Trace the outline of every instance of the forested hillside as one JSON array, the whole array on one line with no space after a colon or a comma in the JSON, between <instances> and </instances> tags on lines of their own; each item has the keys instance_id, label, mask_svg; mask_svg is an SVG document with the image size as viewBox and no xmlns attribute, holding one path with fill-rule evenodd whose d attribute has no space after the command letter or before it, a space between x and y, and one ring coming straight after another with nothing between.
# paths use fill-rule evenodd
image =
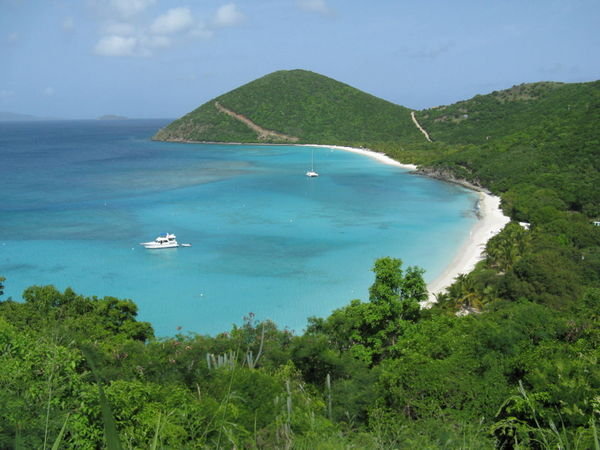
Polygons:
<instances>
[{"instance_id":1,"label":"forested hillside","mask_svg":"<svg viewBox=\"0 0 600 450\"><path fill-rule=\"evenodd\" d=\"M24 302L0 301L0 447L115 448L354 448L502 448L600 449L600 228L591 223L600 215L600 83L576 84L545 83L524 85L416 114L435 142L427 144L404 108L387 106L410 122L366 130L364 144L404 161L420 164L423 173L444 178L466 179L501 196L503 209L514 220L486 244L485 257L471 274L461 274L433 308L422 311L417 304L427 296L421 268L402 265L397 254L374 261L374 280L367 299L355 299L325 318L311 318L303 335L297 336L270 322L256 322L251 315L241 324L216 336L185 334L155 340L150 324L137 322L134 302L109 298L84 298L69 290L62 293L51 287L28 288ZM217 100L263 127L292 135L322 139L331 144L355 142L347 135L307 117L318 112L314 103L304 120L287 121L261 106L260 98L244 98L242 88ZM251 128L206 104L193 114L216 114L206 133L252 138ZM191 132L185 139L206 136L189 117L174 129ZM296 74L273 73L275 81ZM351 112L338 108L339 117L353 116ZM297 104L292 98L280 104ZM272 93L283 91L284 82Z\"/></svg>"},{"instance_id":2,"label":"forested hillside","mask_svg":"<svg viewBox=\"0 0 600 450\"><path fill-rule=\"evenodd\" d=\"M447 145L460 145L460 151L448 152L433 165L440 168L448 168L459 176L479 183L499 192L520 189L522 183L552 189L567 209L582 212L589 217L600 216L600 191L598 187L600 134L600 81L589 83L568 84L554 83L538 83L516 86L508 90L477 96L470 100L445 107L440 107L419 112L416 116L434 140Z\"/></svg>"},{"instance_id":3,"label":"forested hillside","mask_svg":"<svg viewBox=\"0 0 600 450\"><path fill-rule=\"evenodd\" d=\"M165 140L235 142L281 142L276 139L259 139L256 133L240 122L218 110L215 103L244 116L262 128L296 137L300 143L332 144L336 143L347 144L401 140L409 142L422 140L422 136L411 121L410 110L365 93L327 77L304 70L276 71L208 102L158 132L154 139Z\"/></svg>"}]
</instances>

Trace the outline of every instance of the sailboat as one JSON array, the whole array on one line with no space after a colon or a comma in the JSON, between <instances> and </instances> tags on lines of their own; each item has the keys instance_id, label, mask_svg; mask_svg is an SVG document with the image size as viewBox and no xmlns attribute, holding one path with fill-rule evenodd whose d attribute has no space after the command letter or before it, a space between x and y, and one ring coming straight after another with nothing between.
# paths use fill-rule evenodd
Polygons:
<instances>
[{"instance_id":1,"label":"sailboat","mask_svg":"<svg viewBox=\"0 0 600 450\"><path fill-rule=\"evenodd\" d=\"M311 170L307 171L306 174L307 177L318 177L319 175L314 169L314 150L313 148L311 155Z\"/></svg>"}]
</instances>

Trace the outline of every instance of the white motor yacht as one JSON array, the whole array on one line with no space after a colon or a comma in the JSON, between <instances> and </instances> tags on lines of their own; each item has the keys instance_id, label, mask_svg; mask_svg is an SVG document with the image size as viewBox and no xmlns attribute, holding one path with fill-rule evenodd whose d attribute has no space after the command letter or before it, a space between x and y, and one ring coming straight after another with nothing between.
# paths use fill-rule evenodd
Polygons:
<instances>
[{"instance_id":1,"label":"white motor yacht","mask_svg":"<svg viewBox=\"0 0 600 450\"><path fill-rule=\"evenodd\" d=\"M180 246L179 245L174 234L166 233L160 235L153 241L142 243L139 244L148 249L152 249L173 248Z\"/></svg>"}]
</instances>

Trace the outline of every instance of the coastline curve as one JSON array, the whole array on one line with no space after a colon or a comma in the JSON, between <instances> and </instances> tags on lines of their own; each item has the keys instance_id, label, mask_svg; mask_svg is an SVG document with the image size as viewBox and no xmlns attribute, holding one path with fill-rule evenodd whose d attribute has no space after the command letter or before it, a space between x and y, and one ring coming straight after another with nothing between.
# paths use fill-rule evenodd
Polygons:
<instances>
[{"instance_id":1,"label":"coastline curve","mask_svg":"<svg viewBox=\"0 0 600 450\"><path fill-rule=\"evenodd\" d=\"M489 239L499 233L511 219L504 215L500 207L500 198L472 185L459 183L469 189L479 192L479 209L478 220L470 231L469 239L460 247L454 257L444 271L428 284L429 295L428 300L421 302L421 308L428 308L437 302L436 295L445 291L454 281L457 276L471 272L479 261L483 259L486 245ZM416 171L418 167L412 164L403 164L382 153L367 149L332 145L303 144L307 146L338 149L360 154L374 159L382 163ZM435 178L456 184L456 180L444 180L436 176ZM427 176L426 172L419 173Z\"/></svg>"},{"instance_id":2,"label":"coastline curve","mask_svg":"<svg viewBox=\"0 0 600 450\"><path fill-rule=\"evenodd\" d=\"M471 272L475 266L484 256L485 246L490 238L499 233L511 219L504 215L500 207L500 198L492 195L485 189L467 182L450 178L446 179L438 173L420 169L417 165L402 163L380 152L365 148L323 144L279 144L257 143L257 145L291 145L305 147L314 147L335 149L360 154L376 160L381 163L410 170L417 174L426 176L450 183L459 184L466 188L480 193L478 221L471 230L469 238L459 249L445 270L427 285L428 289L428 300L421 302L421 308L428 308L437 302L436 295L445 291L453 282L458 275ZM177 141L181 143L215 143L213 142L189 141ZM247 145L247 143L228 142L219 144L236 145Z\"/></svg>"}]
</instances>

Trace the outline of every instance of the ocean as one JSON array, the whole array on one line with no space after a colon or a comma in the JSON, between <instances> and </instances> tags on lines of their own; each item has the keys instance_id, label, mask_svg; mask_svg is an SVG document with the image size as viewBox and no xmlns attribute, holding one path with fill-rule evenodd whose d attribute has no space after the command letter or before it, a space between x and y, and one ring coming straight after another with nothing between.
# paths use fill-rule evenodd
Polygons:
<instances>
[{"instance_id":1,"label":"ocean","mask_svg":"<svg viewBox=\"0 0 600 450\"><path fill-rule=\"evenodd\" d=\"M404 260L404 266L415 265L425 268L427 282L436 278L467 239L476 219L474 210L478 195L461 187L409 173L406 169L383 164L363 155L333 149L286 146L155 143L149 138L169 120L129 120L117 121L0 122L0 276L6 277L4 298L19 299L27 286L51 284L62 290L69 286L83 296L111 296L135 300L139 308L138 319L151 322L158 337L179 333L218 334L241 322L250 312L259 320L269 319L300 334L311 316L323 317L357 298L368 301L368 289L374 279L371 270L376 257L391 256ZM138 244L165 232L175 233L179 242L193 246L149 251ZM312 160L321 177L305 177Z\"/></svg>"}]
</instances>

